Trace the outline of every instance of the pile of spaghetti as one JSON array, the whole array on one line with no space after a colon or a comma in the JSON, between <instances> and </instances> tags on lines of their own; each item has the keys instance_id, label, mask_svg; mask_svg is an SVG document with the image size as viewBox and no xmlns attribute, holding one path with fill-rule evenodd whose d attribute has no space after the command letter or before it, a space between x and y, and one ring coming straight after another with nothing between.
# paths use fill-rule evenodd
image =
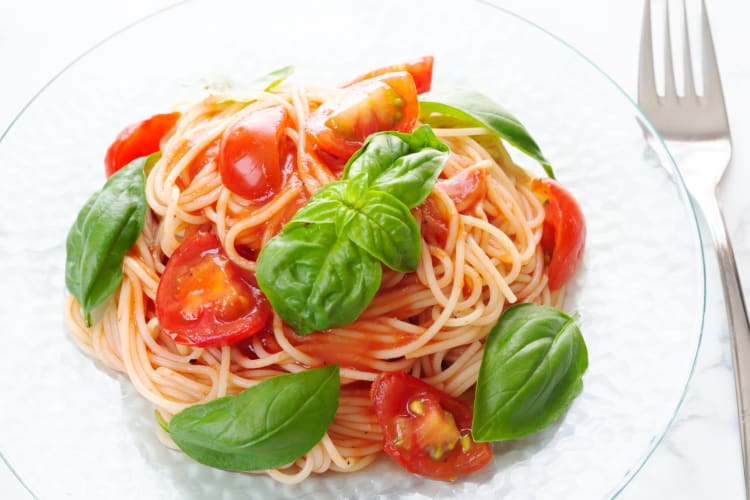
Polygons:
<instances>
[{"instance_id":1,"label":"pile of spaghetti","mask_svg":"<svg viewBox=\"0 0 750 500\"><path fill-rule=\"evenodd\" d=\"M522 301L559 307L570 271L559 270L550 287L551 246L545 246L545 185L514 164L491 124L447 119L439 113L420 113L417 95L430 87L432 58L415 63L383 68L336 89L276 81L241 97L216 93L170 114L160 115L125 129L108 153L108 167L112 172L131 160L124 151L138 141L141 150L129 153L133 158L160 150L145 168L146 211L142 230L122 261L123 278L110 297L94 310L94 321L72 295L66 305L66 322L75 341L90 356L127 376L143 397L152 402L165 422L187 407L237 393L275 376L333 364L340 365L340 397L334 419L321 441L289 465L263 471L280 482L300 482L312 473L357 471L369 465L383 450L384 436L371 400L371 383L383 373L406 372L448 395L470 400L478 376L486 336L508 306ZM382 281L373 299L354 322L299 336L270 305L254 280L259 252L322 187L341 178L347 161L371 133L393 129L407 135L426 122L450 151L429 197L411 210L421 234L417 270L405 273L382 266ZM215 255L214 264L228 271L223 277L194 268L200 286L191 292L171 283L175 305L159 304L163 277L178 254L183 261ZM217 324L182 333L179 325L200 313L201 301L220 310L213 316ZM252 325L223 337L221 319L229 323L238 318ZM204 250L181 250L182 243L203 238ZM253 292L248 297L232 296L238 285ZM165 445L175 447L168 433L159 431ZM166 326L174 305L183 311Z\"/></svg>"}]
</instances>

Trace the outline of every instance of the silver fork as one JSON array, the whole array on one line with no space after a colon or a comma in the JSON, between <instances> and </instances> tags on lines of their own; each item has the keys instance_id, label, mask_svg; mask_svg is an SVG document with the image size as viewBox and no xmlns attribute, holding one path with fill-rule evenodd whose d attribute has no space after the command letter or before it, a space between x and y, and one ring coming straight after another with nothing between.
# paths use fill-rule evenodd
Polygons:
<instances>
[{"instance_id":1,"label":"silver fork","mask_svg":"<svg viewBox=\"0 0 750 500\"><path fill-rule=\"evenodd\" d=\"M700 207L711 231L718 258L731 340L743 459L746 496L750 498L750 385L750 328L735 259L717 197L717 188L731 159L731 139L714 47L704 1L701 1L701 27L703 95L696 95L689 45L685 0L682 1L684 47L682 55L684 70L684 96L678 96L676 88L670 39L668 0L665 0L664 53L665 93L662 97L656 93L652 44L651 1L646 0L641 37L638 90L639 105L661 135L682 173L690 194Z\"/></svg>"}]
</instances>

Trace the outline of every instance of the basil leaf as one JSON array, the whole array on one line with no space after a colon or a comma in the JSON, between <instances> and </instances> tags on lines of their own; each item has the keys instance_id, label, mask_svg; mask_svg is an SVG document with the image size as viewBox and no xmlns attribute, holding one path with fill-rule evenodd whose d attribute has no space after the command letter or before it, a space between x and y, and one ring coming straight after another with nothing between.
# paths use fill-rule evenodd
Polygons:
<instances>
[{"instance_id":1,"label":"basil leaf","mask_svg":"<svg viewBox=\"0 0 750 500\"><path fill-rule=\"evenodd\" d=\"M344 205L344 195L347 185L345 181L335 181L320 188L294 216L290 222L284 228L284 232L307 223L334 223L340 217L342 208Z\"/></svg>"},{"instance_id":2,"label":"basil leaf","mask_svg":"<svg viewBox=\"0 0 750 500\"><path fill-rule=\"evenodd\" d=\"M420 259L420 236L419 227L409 209L420 203L429 195L449 154L448 148L434 134L429 126L422 126L412 134L385 132L371 135L347 163L342 180L323 186L277 235L265 245L258 257L256 272L258 283L276 311L299 335L352 323L367 307L380 286L382 271L379 261L396 271L407 272L415 270Z\"/></svg>"},{"instance_id":3,"label":"basil leaf","mask_svg":"<svg viewBox=\"0 0 750 500\"><path fill-rule=\"evenodd\" d=\"M91 311L107 299L121 282L123 274L122 267L124 256L138 238L145 222L146 204L144 166L151 163L156 154L136 159L111 176L100 190L92 195L81 210L69 232L66 243L66 287L80 304L87 323L91 325Z\"/></svg>"},{"instance_id":4,"label":"basil leaf","mask_svg":"<svg viewBox=\"0 0 750 500\"><path fill-rule=\"evenodd\" d=\"M353 242L392 269L402 272L410 272L416 270L420 256L420 231L415 219L405 205L396 198L388 193L377 191L371 191L366 194L360 209L348 208L352 215L346 218L350 221L343 231Z\"/></svg>"},{"instance_id":5,"label":"basil leaf","mask_svg":"<svg viewBox=\"0 0 750 500\"><path fill-rule=\"evenodd\" d=\"M378 290L382 275L382 269L380 263L344 235L337 235L335 224L306 224L283 231L265 245L258 256L256 276L259 285L274 309L298 334L302 335L328 328L350 324L363 312Z\"/></svg>"},{"instance_id":6,"label":"basil leaf","mask_svg":"<svg viewBox=\"0 0 750 500\"><path fill-rule=\"evenodd\" d=\"M472 433L475 441L494 441L518 438L540 430L559 418L582 389L582 376L588 365L588 356L585 342L572 317L554 308L529 304L518 304L507 309L487 337L476 389Z\"/></svg>"},{"instance_id":7,"label":"basil leaf","mask_svg":"<svg viewBox=\"0 0 750 500\"><path fill-rule=\"evenodd\" d=\"M395 197L387 193L379 191L368 191L356 196L355 204L350 204L346 195L349 185L341 180L326 185L315 193L304 207L298 211L290 222L285 226L284 231L289 231L306 223L334 223L337 234L347 237L353 242L392 269L402 272L413 272L418 265L420 252L420 234L418 225L407 207Z\"/></svg>"},{"instance_id":8,"label":"basil leaf","mask_svg":"<svg viewBox=\"0 0 750 500\"><path fill-rule=\"evenodd\" d=\"M302 456L320 441L332 422L338 407L340 388L338 364L270 378L234 396L227 396L210 402L189 407L175 415L168 424L168 433L184 452L200 463L225 470L254 471L283 466Z\"/></svg>"},{"instance_id":9,"label":"basil leaf","mask_svg":"<svg viewBox=\"0 0 750 500\"><path fill-rule=\"evenodd\" d=\"M271 90L277 86L294 73L295 65L288 65L281 68L277 69L259 77L254 81L252 86L267 91Z\"/></svg>"},{"instance_id":10,"label":"basil leaf","mask_svg":"<svg viewBox=\"0 0 750 500\"><path fill-rule=\"evenodd\" d=\"M396 197L410 209L423 202L431 191L449 155L449 148L437 138L429 126L424 125L408 135L396 132L383 132L371 135L347 163L344 173L344 179L350 179L350 182L363 185L366 189L384 191Z\"/></svg>"},{"instance_id":11,"label":"basil leaf","mask_svg":"<svg viewBox=\"0 0 750 500\"><path fill-rule=\"evenodd\" d=\"M218 88L210 89L218 92L213 97L217 103L233 101L238 102L252 102L257 100L258 96L258 92L271 90L277 86L290 76L294 71L295 67L292 65L288 65L261 76L248 84L240 85L233 87L228 83L220 86L228 88Z\"/></svg>"},{"instance_id":12,"label":"basil leaf","mask_svg":"<svg viewBox=\"0 0 750 500\"><path fill-rule=\"evenodd\" d=\"M477 92L466 90L455 90L448 92L430 92L424 95L420 101L420 121L434 126L465 127L471 127L478 126L485 127L494 132L514 146L540 163L549 177L555 178L552 167L533 138L520 121L507 110L484 95Z\"/></svg>"}]
</instances>

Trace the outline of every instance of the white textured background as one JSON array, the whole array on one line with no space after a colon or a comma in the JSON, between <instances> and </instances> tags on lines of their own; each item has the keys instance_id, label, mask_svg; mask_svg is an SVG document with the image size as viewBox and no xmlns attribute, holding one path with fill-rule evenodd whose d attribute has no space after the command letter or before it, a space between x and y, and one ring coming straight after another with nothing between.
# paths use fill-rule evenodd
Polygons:
<instances>
[{"instance_id":1,"label":"white textured background","mask_svg":"<svg viewBox=\"0 0 750 500\"><path fill-rule=\"evenodd\" d=\"M695 374L674 424L652 458L620 497L625 499L704 498L738 499L744 497L729 344L718 273L710 243L706 243L708 289L706 327ZM172 3L164 0L99 1L3 0L0 4L0 131L5 129L33 95L51 78L82 52L111 33L154 11ZM735 144L733 164L721 190L722 202L744 282L750 285L750 95L750 60L747 56L747 23L750 19L750 3L738 0L708 0ZM495 2L531 20L567 41L595 62L631 95L635 97L639 34L642 5L640 1L624 0L603 2L595 0L496 0ZM0 462L0 499L28 498Z\"/></svg>"}]
</instances>

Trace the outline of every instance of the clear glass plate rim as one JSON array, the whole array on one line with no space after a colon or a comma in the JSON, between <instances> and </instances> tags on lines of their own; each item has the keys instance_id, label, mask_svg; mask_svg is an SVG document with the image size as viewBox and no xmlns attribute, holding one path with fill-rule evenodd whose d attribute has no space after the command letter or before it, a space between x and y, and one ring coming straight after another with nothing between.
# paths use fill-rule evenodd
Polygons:
<instances>
[{"instance_id":1,"label":"clear glass plate rim","mask_svg":"<svg viewBox=\"0 0 750 500\"><path fill-rule=\"evenodd\" d=\"M676 417L683 403L691 380L695 372L696 360L702 344L707 304L706 295L706 276L705 253L703 246L703 237L693 201L688 192L681 173L665 142L652 123L622 86L596 63L579 49L564 39L531 20L488 0L473 0L473 2L498 11L527 25L542 33L573 52L606 79L630 105L644 131L657 139L660 149L656 152L662 165L668 168L670 174L676 177L681 197L687 201L698 241L698 245L701 267L702 300L700 315L700 323L695 348L679 398L672 414L650 447L632 468L628 470L619 485L612 488L611 498L616 498L638 474L649 460L661 443ZM171 11L186 4L195 2L195 0L182 0L156 10L131 22L95 43L66 64L32 96L13 118L0 136L0 148L5 142L6 138L31 106L61 77L88 55L142 23ZM0 449L0 459L27 492L34 498L38 498L20 475Z\"/></svg>"}]
</instances>

